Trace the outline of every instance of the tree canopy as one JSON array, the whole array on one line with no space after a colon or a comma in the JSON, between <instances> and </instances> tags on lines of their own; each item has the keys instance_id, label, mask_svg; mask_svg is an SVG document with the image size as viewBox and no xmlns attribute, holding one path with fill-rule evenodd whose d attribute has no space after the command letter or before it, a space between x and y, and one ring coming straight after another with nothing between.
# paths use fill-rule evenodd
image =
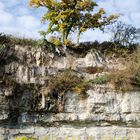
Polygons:
<instances>
[{"instance_id":1,"label":"tree canopy","mask_svg":"<svg viewBox=\"0 0 140 140\"><path fill-rule=\"evenodd\" d=\"M79 42L79 40L81 33L86 31L88 29L102 28L107 25L110 24L115 21L118 17L118 15L112 15L106 16L106 13L104 9L102 8L96 8L98 9L94 8L99 6L98 5L95 1L91 0L29 0L30 2L30 6L36 7L36 8L40 7L44 7L47 8L47 12L42 16L42 22L49 21L49 25L47 29L47 33L59 32L61 35L62 40L63 42L68 39L68 37L72 32L77 31L78 31L77 38L77 42Z\"/></svg>"},{"instance_id":2,"label":"tree canopy","mask_svg":"<svg viewBox=\"0 0 140 140\"><path fill-rule=\"evenodd\" d=\"M119 44L123 46L127 46L126 47L130 46L134 44L136 44L140 42L140 28L137 28L129 24L124 23L120 21L119 22L115 22L117 23L113 25L109 30L111 31L112 35L112 41L117 44Z\"/></svg>"}]
</instances>

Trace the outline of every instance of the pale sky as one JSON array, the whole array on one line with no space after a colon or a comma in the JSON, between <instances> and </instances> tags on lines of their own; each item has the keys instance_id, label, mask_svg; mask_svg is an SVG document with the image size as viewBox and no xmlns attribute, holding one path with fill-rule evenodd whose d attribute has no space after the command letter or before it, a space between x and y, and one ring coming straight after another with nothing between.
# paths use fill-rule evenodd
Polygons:
<instances>
[{"instance_id":1,"label":"pale sky","mask_svg":"<svg viewBox=\"0 0 140 140\"><path fill-rule=\"evenodd\" d=\"M29 7L28 2L28 0L0 0L0 32L8 33L9 34L13 34L17 36L21 36L35 38L39 38L39 33L37 31L42 30L47 28L47 24L41 24L40 19L43 14L45 10L46 9L39 8L41 9L36 9ZM104 8L109 14L112 13L119 13L123 15L120 18L120 20L127 23L139 28L140 26L140 0L96 0L96 1L100 7ZM92 41L96 40L100 41L109 40L110 38L110 34L104 34L97 30L94 31L90 30L86 32L81 36L81 41Z\"/></svg>"}]
</instances>

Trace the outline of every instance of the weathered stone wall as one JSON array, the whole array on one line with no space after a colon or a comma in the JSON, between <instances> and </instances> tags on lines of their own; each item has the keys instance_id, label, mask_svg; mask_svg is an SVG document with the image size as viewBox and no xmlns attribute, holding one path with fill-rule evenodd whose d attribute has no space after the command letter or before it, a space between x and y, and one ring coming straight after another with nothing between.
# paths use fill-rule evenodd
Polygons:
<instances>
[{"instance_id":1,"label":"weathered stone wall","mask_svg":"<svg viewBox=\"0 0 140 140\"><path fill-rule=\"evenodd\" d=\"M123 64L115 62L107 60L96 52L90 52L84 57L78 57L68 54L64 57L59 57L38 49L36 50L24 48L16 45L14 53L18 60L10 62L7 59L7 63L0 68L1 70L0 75L2 75L17 82L16 84L10 83L3 85L0 86L0 139L14 139L18 136L24 135L46 140L51 139L64 140L62 139L87 140L91 139L100 140L117 140L121 139L126 140L140 140L140 92L137 90L125 93L118 92L113 90L110 85L96 85L94 84L88 89L86 98L82 99L80 97L77 93L67 92L64 97L64 106L62 111L54 111L55 105L53 99L49 99L43 94L44 90L35 90L34 84L42 88L44 88L49 75L56 75L57 73L66 69L71 69L80 75L84 76L88 79L92 79L98 75L103 74L103 72L97 73L89 73L84 69L90 67L102 67L105 69L110 69L115 68L124 69ZM59 95L57 101L59 101Z\"/></svg>"}]
</instances>

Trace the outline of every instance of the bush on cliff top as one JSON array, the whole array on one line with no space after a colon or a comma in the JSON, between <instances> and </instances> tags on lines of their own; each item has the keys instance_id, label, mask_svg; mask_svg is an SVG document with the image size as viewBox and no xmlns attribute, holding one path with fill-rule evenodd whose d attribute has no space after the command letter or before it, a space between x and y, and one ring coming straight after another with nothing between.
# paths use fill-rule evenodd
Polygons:
<instances>
[{"instance_id":1,"label":"bush on cliff top","mask_svg":"<svg viewBox=\"0 0 140 140\"><path fill-rule=\"evenodd\" d=\"M48 87L46 87L50 90L48 91L64 92L64 93L68 91L72 91L81 95L81 96L85 96L90 83L90 81L86 81L83 77L80 77L75 74L71 71L69 70L67 70L55 76L50 78L48 83Z\"/></svg>"},{"instance_id":2,"label":"bush on cliff top","mask_svg":"<svg viewBox=\"0 0 140 140\"><path fill-rule=\"evenodd\" d=\"M126 61L127 62L126 67L124 70L112 70L109 74L109 80L110 78L109 82L113 85L116 90L127 91L129 91L133 89L133 86L137 86L140 87L140 50L139 48L136 50L131 54L127 56Z\"/></svg>"},{"instance_id":3,"label":"bush on cliff top","mask_svg":"<svg viewBox=\"0 0 140 140\"><path fill-rule=\"evenodd\" d=\"M36 46L38 41L30 38L26 38L22 37L24 38L20 37L16 37L12 35L8 35L1 33L0 34L0 44L3 45L12 46L16 45L27 46Z\"/></svg>"}]
</instances>

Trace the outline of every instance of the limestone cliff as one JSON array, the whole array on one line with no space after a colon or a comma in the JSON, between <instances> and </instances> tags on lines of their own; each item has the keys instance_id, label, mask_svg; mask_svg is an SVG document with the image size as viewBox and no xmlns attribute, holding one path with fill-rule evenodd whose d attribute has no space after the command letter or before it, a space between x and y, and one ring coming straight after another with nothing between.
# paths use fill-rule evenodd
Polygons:
<instances>
[{"instance_id":1,"label":"limestone cliff","mask_svg":"<svg viewBox=\"0 0 140 140\"><path fill-rule=\"evenodd\" d=\"M16 46L3 52L0 59L0 77L2 77L0 81L0 139L4 140L5 139L12 140L19 136L25 135L28 136L32 136L38 139L54 139L61 140L65 139L96 140L112 140L117 139L140 140L140 93L137 89L124 93L112 89L111 85L106 83L100 84L91 83L86 92L86 97L82 98L76 92L68 91L64 94L57 92L49 94L50 91L47 88L48 81L51 76L58 75L64 71L70 69L77 76L84 77L88 80L91 80L105 73L110 69L124 69L124 65L120 63L119 58L114 61L103 57L98 51L90 51L84 56L77 56L67 52L65 56L58 56L39 48L24 47L16 45Z\"/></svg>"}]
</instances>

